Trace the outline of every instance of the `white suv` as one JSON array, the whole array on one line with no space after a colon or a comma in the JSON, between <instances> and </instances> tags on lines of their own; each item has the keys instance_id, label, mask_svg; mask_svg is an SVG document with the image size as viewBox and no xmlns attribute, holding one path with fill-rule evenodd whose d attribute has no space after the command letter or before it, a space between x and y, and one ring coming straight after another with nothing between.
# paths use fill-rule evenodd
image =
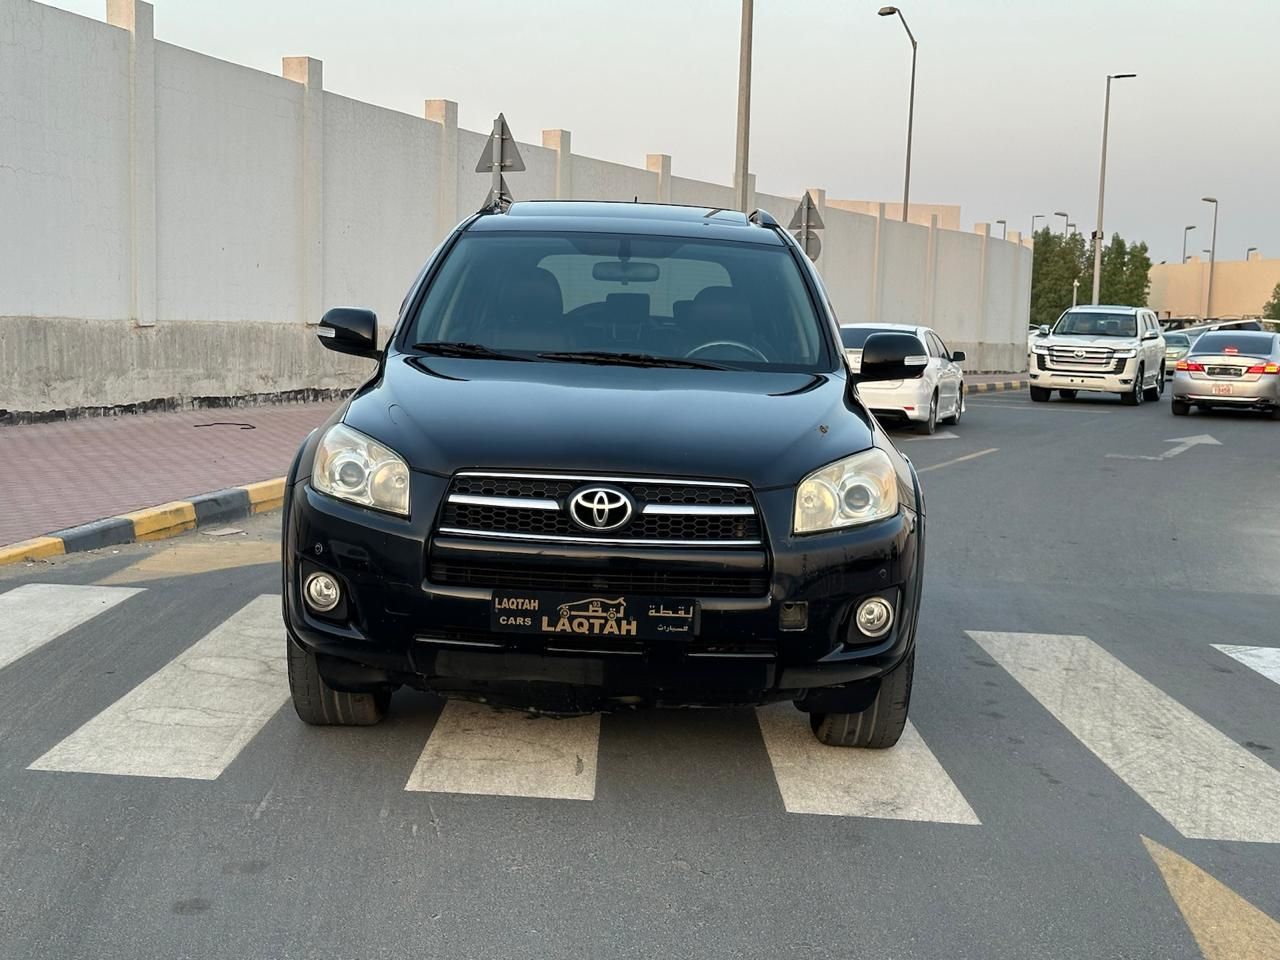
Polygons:
<instances>
[{"instance_id":1,"label":"white suv","mask_svg":"<svg viewBox=\"0 0 1280 960\"><path fill-rule=\"evenodd\" d=\"M1165 342L1155 314L1147 308L1099 305L1072 308L1062 314L1052 329L1047 325L1041 326L1031 341L1028 361L1031 400L1046 402L1055 388L1066 400L1075 397L1078 391L1119 393L1126 404L1137 405L1145 399L1158 400L1162 394L1165 380Z\"/></svg>"}]
</instances>

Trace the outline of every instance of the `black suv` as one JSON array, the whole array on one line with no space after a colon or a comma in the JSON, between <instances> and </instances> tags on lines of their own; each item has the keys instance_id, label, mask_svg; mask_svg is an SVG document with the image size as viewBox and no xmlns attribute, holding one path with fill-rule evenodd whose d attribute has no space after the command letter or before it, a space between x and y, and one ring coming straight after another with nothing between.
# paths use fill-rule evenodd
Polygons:
<instances>
[{"instance_id":1,"label":"black suv","mask_svg":"<svg viewBox=\"0 0 1280 960\"><path fill-rule=\"evenodd\" d=\"M399 684L518 709L571 714L638 704L715 705L794 700L825 744L891 747L906 724L923 569L924 513L918 478L856 396L855 382L919 376L926 361L914 338L888 332L867 338L856 377L846 367L835 317L818 275L793 239L767 214L661 205L587 202L527 202L469 217L433 254L409 291L385 348L379 348L374 314L350 308L330 310L319 327L325 347L377 360L377 371L299 451L287 481L284 520L284 609L292 702L308 724L372 724L382 718Z\"/></svg>"}]
</instances>

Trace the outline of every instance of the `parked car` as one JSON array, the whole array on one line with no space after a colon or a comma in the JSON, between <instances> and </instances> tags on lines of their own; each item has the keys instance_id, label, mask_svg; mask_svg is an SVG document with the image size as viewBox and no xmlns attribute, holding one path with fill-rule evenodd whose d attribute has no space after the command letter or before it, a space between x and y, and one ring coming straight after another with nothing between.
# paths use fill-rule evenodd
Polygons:
<instances>
[{"instance_id":1,"label":"parked car","mask_svg":"<svg viewBox=\"0 0 1280 960\"><path fill-rule=\"evenodd\" d=\"M893 746L905 728L911 694L926 519L918 476L859 398L859 383L920 379L929 363L918 336L887 330L864 339L858 374L850 373L821 279L794 239L767 214L631 203L525 202L469 217L434 253L410 289L384 348L370 311L340 307L324 315L319 333L327 348L377 361L377 370L300 449L288 474L284 505L284 616L290 689L297 715L310 724L372 724L382 719L399 685L525 710L571 714L644 703L712 705L792 700L824 744L878 748Z\"/></svg>"},{"instance_id":2,"label":"parked car","mask_svg":"<svg viewBox=\"0 0 1280 960\"><path fill-rule=\"evenodd\" d=\"M1048 401L1056 388L1064 399L1073 399L1079 391L1119 393L1126 404L1137 405L1145 399L1158 400L1163 392L1165 377L1165 341L1155 314L1150 309L1124 306L1083 306L1066 310L1051 329L1047 324L1040 328L1028 359L1031 400L1038 402Z\"/></svg>"},{"instance_id":3,"label":"parked car","mask_svg":"<svg viewBox=\"0 0 1280 960\"><path fill-rule=\"evenodd\" d=\"M1259 410L1274 419L1280 419L1280 335L1266 332L1229 330L1208 332L1199 337L1188 354L1177 362L1172 385L1172 413L1185 416L1193 405L1202 410L1223 407Z\"/></svg>"},{"instance_id":4,"label":"parked car","mask_svg":"<svg viewBox=\"0 0 1280 960\"><path fill-rule=\"evenodd\" d=\"M918 433L933 434L938 422L958 425L964 412L965 390L962 362L966 359L964 351L951 352L935 331L928 327L897 324L848 324L840 327L841 337L851 369L856 373L860 368L862 349L868 337L877 333L894 332L910 335L919 342L921 355L928 358L923 374L920 378L894 381L874 381L860 384L858 389L863 400L880 420L913 423Z\"/></svg>"},{"instance_id":5,"label":"parked car","mask_svg":"<svg viewBox=\"0 0 1280 960\"><path fill-rule=\"evenodd\" d=\"M1165 374L1166 378L1173 376L1174 368L1177 361L1187 355L1195 338L1192 334L1166 331L1164 335L1165 343Z\"/></svg>"}]
</instances>

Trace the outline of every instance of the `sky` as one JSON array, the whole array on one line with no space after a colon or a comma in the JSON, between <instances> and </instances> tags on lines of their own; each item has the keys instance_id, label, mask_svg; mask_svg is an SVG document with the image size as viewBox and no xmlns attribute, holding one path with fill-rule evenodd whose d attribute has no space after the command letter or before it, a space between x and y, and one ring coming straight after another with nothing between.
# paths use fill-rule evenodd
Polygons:
<instances>
[{"instance_id":1,"label":"sky","mask_svg":"<svg viewBox=\"0 0 1280 960\"><path fill-rule=\"evenodd\" d=\"M1195 224L1187 249L1193 254L1210 245L1212 209L1200 197L1219 198L1218 259L1243 259L1247 246L1280 258L1280 74L1274 53L1280 32L1280 0L1055 0L907 0L902 9L919 43L911 193L913 201L960 204L964 225L1006 219L1010 229L1028 230L1032 214L1064 210L1086 235L1095 225L1105 77L1109 72L1139 74L1113 83L1104 230L1148 243L1153 261L1178 262L1185 225ZM420 116L425 98L456 99L462 127L485 132L501 110L519 141L540 143L542 129L570 129L575 153L643 167L646 153L669 153L675 175L731 183L734 156L740 0L540 0L154 0L157 38L277 74L282 56L305 55L324 60L325 89ZM808 187L823 187L831 197L896 201L901 199L911 50L898 18L877 17L878 0L756 0L750 164L762 192L795 196ZM56 0L54 5L103 20L106 0Z\"/></svg>"}]
</instances>

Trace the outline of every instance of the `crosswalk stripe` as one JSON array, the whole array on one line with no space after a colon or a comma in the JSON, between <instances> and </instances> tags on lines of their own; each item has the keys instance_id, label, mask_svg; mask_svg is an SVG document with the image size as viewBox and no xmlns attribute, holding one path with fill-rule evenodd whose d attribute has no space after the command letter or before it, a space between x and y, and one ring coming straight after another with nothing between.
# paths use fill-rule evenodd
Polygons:
<instances>
[{"instance_id":1,"label":"crosswalk stripe","mask_svg":"<svg viewBox=\"0 0 1280 960\"><path fill-rule=\"evenodd\" d=\"M1280 685L1280 647L1244 646L1240 645L1212 644L1214 648L1233 658L1274 682Z\"/></svg>"},{"instance_id":2,"label":"crosswalk stripe","mask_svg":"<svg viewBox=\"0 0 1280 960\"><path fill-rule=\"evenodd\" d=\"M404 789L414 791L582 800L594 800L600 727L600 715L565 718L532 717L514 712L500 712L483 705L451 700L444 708Z\"/></svg>"},{"instance_id":3,"label":"crosswalk stripe","mask_svg":"<svg viewBox=\"0 0 1280 960\"><path fill-rule=\"evenodd\" d=\"M756 714L782 798L787 812L978 825L980 820L910 721L896 747L886 750L845 749L823 745L812 736L807 716L788 704L775 704L757 709Z\"/></svg>"},{"instance_id":4,"label":"crosswalk stripe","mask_svg":"<svg viewBox=\"0 0 1280 960\"><path fill-rule=\"evenodd\" d=\"M970 632L970 636L1076 737L1186 838L1280 843L1280 773L1117 660L1086 637L1066 635Z\"/></svg>"},{"instance_id":5,"label":"crosswalk stripe","mask_svg":"<svg viewBox=\"0 0 1280 960\"><path fill-rule=\"evenodd\" d=\"M137 588L87 586L54 584L25 584L0 595L0 670L58 637L141 591Z\"/></svg>"},{"instance_id":6,"label":"crosswalk stripe","mask_svg":"<svg viewBox=\"0 0 1280 960\"><path fill-rule=\"evenodd\" d=\"M30 765L37 770L213 780L219 776L289 697L279 596L259 596Z\"/></svg>"}]
</instances>

